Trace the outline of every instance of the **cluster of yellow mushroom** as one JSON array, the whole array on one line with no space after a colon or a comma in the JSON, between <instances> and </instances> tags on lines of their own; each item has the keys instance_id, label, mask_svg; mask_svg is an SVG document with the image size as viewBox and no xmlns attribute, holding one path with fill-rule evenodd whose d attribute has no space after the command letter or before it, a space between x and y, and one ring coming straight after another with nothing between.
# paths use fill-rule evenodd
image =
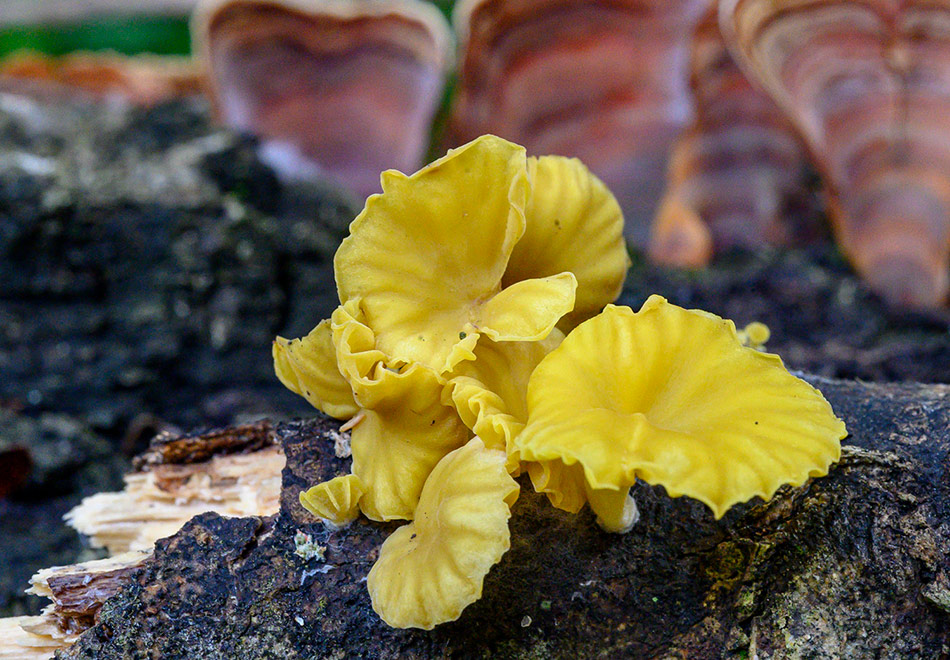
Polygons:
<instances>
[{"instance_id":1,"label":"cluster of yellow mushroom","mask_svg":"<svg viewBox=\"0 0 950 660\"><path fill-rule=\"evenodd\" d=\"M410 176L391 170L381 175L383 193L371 196L336 254L334 265L340 306L304 339L274 341L275 370L284 384L351 430L352 472L317 485L300 496L304 506L331 525L344 525L361 513L374 520L411 520L387 539L366 581L374 609L388 625L428 629L454 619L481 595L484 576L509 547L508 518L520 488L514 478L524 471L555 506L575 513L588 503L607 531L626 531L638 515L629 490L637 479L664 486L671 496L687 495L707 503L718 518L733 504L824 473L838 457L845 428L818 391L786 372L779 358L743 345L732 323L701 311L683 310L653 295L639 312L609 304L619 295L629 262L622 236L623 216L611 192L577 160L551 156L528 158L522 147L493 136L482 136Z\"/></svg>"}]
</instances>

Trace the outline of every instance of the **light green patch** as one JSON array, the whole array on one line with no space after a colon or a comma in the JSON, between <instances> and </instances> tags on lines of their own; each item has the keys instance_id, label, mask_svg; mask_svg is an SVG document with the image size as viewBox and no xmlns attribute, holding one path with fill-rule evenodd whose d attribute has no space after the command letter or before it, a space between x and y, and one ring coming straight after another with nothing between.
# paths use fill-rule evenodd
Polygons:
<instances>
[{"instance_id":1,"label":"light green patch","mask_svg":"<svg viewBox=\"0 0 950 660\"><path fill-rule=\"evenodd\" d=\"M295 549L295 554L308 561L315 559L321 562L325 560L325 552L326 548L314 542L312 536L301 531L297 531L294 537Z\"/></svg>"}]
</instances>

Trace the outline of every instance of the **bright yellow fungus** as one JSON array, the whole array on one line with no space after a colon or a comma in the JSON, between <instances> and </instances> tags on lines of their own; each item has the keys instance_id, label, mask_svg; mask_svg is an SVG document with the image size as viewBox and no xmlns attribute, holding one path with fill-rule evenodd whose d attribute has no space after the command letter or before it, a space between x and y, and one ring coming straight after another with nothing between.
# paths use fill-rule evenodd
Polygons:
<instances>
[{"instance_id":1,"label":"bright yellow fungus","mask_svg":"<svg viewBox=\"0 0 950 660\"><path fill-rule=\"evenodd\" d=\"M304 508L331 525L338 527L344 526L357 518L360 512L359 501L365 491L364 483L355 475L351 474L335 478L317 485L300 494L299 499Z\"/></svg>"},{"instance_id":2,"label":"bright yellow fungus","mask_svg":"<svg viewBox=\"0 0 950 660\"><path fill-rule=\"evenodd\" d=\"M276 373L280 381L293 392L304 397L309 403L332 417L340 419L347 419L355 415L358 409L350 387L337 366L336 352L333 345L329 320L324 320L304 338L289 340L279 337L274 341L272 351Z\"/></svg>"},{"instance_id":3,"label":"bright yellow fungus","mask_svg":"<svg viewBox=\"0 0 950 660\"><path fill-rule=\"evenodd\" d=\"M383 194L370 196L334 260L341 305L306 338L274 341L274 366L282 383L328 414L351 422L352 473L315 486L299 497L306 508L333 524L346 524L360 511L373 520L412 519L387 539L367 580L374 609L390 626L428 628L458 618L465 607L480 597L485 575L509 547L508 518L519 488L510 476L526 469L535 487L556 506L575 513L588 504L605 530L626 532L639 516L629 490L637 479L664 486L671 496L689 495L707 504L719 518L734 504L825 473L839 455L845 428L818 391L786 371L778 357L760 352L769 335L766 326L751 324L738 334L732 322L702 311L681 309L654 295L638 311L612 306L590 319L619 293L629 261L622 241L622 217L614 196L578 161L559 157L526 158L523 147L485 135L410 176L393 171L382 174Z\"/></svg>"},{"instance_id":4,"label":"bright yellow fungus","mask_svg":"<svg viewBox=\"0 0 950 660\"><path fill-rule=\"evenodd\" d=\"M418 364L408 365L386 360L386 356L374 348L373 333L361 320L358 300L334 311L331 327L337 348L338 361L353 391L363 419L351 430L352 471L365 485L366 491L360 501L360 508L367 517L376 520L411 519L423 486L430 472L445 455L463 445L470 437L469 431L453 408L441 402L443 383L434 371Z\"/></svg>"},{"instance_id":5,"label":"bright yellow fungus","mask_svg":"<svg viewBox=\"0 0 950 660\"><path fill-rule=\"evenodd\" d=\"M527 159L528 175L531 187L526 210L526 230L524 236L516 243L503 278L503 285L507 286L523 279L548 276L567 271L575 274L578 284L574 309L557 326L567 332L581 322L600 312L606 304L613 302L620 293L630 261L623 236L623 216L619 204L608 188L577 159L554 156Z\"/></svg>"},{"instance_id":6,"label":"bright yellow fungus","mask_svg":"<svg viewBox=\"0 0 950 660\"><path fill-rule=\"evenodd\" d=\"M520 474L520 456L513 444L514 437L519 433L527 420L527 385L531 374L539 362L563 340L563 334L555 329L546 339L538 342L494 342L482 339L475 349L472 360L463 362L456 367L443 395L443 402L454 406L463 422L490 448L507 452L509 473Z\"/></svg>"},{"instance_id":7,"label":"bright yellow fungus","mask_svg":"<svg viewBox=\"0 0 950 660\"><path fill-rule=\"evenodd\" d=\"M375 334L376 348L393 359L423 365L440 374L451 370L463 358L457 347L467 337L481 333L496 341L534 341L545 338L562 316L573 309L577 282L573 273L563 272L537 279L524 279L502 289L502 278L515 245L525 232L525 206L529 190L524 148L493 136L484 136L455 150L410 176L391 170L381 174L382 193L368 198L364 209L354 221L334 260L336 281L341 304L358 298L367 323Z\"/></svg>"},{"instance_id":8,"label":"bright yellow fungus","mask_svg":"<svg viewBox=\"0 0 950 660\"><path fill-rule=\"evenodd\" d=\"M718 519L733 505L757 496L769 499L781 484L799 485L812 476L824 475L840 455L840 441L847 430L818 390L787 372L778 356L761 353L741 345L733 323L708 313L680 308L655 295L636 313L625 307L608 306L602 314L579 326L535 370L528 387L529 421L515 443L526 461L562 461L566 466L581 465L589 488L626 492L639 477L650 484L662 484L672 497L687 495L708 504Z\"/></svg>"},{"instance_id":9,"label":"bright yellow fungus","mask_svg":"<svg viewBox=\"0 0 950 660\"><path fill-rule=\"evenodd\" d=\"M453 408L442 404L442 381L435 372L419 364L408 365L386 360L386 356L376 349L372 331L362 321L358 301L354 301L333 311L332 329L339 363L353 391L363 419L351 431L350 447L353 453L353 472L366 486L366 492L360 501L360 507L366 516L375 520L410 520L427 477L442 457L465 444L471 434Z\"/></svg>"},{"instance_id":10,"label":"bright yellow fungus","mask_svg":"<svg viewBox=\"0 0 950 660\"><path fill-rule=\"evenodd\" d=\"M757 350L764 350L765 345L771 337L771 332L767 325L763 323L755 321L745 326L745 328L737 333L741 342L746 345Z\"/></svg>"},{"instance_id":11,"label":"bright yellow fungus","mask_svg":"<svg viewBox=\"0 0 950 660\"><path fill-rule=\"evenodd\" d=\"M480 598L484 577L510 547L508 524L511 506L517 498L519 487L505 469L505 453L486 449L480 439L476 438L441 460L425 484L413 522L396 530L382 545L378 559L368 575L367 584L374 610L392 627L430 629L439 624L457 619L465 607Z\"/></svg>"}]
</instances>

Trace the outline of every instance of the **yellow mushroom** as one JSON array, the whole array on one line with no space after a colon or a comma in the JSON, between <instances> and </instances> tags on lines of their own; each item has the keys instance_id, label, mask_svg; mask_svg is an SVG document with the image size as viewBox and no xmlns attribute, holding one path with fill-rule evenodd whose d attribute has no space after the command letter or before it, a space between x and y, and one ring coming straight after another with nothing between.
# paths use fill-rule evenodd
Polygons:
<instances>
[{"instance_id":1,"label":"yellow mushroom","mask_svg":"<svg viewBox=\"0 0 950 660\"><path fill-rule=\"evenodd\" d=\"M600 312L606 304L613 302L620 293L630 261L623 236L624 219L619 204L610 190L577 159L558 156L544 156L526 159L531 189L525 211L526 221L525 234L515 245L502 281L504 286L526 279L553 275L567 271L575 275L578 282L574 309L559 322L558 327L567 333L579 323Z\"/></svg>"},{"instance_id":2,"label":"yellow mushroom","mask_svg":"<svg viewBox=\"0 0 950 660\"><path fill-rule=\"evenodd\" d=\"M423 489L413 522L396 530L382 545L378 559L368 575L367 584L374 610L392 627L430 629L439 624L457 619L465 607L480 598L484 577L510 547L508 524L510 508L518 496L518 486L505 469L505 453L486 449L480 438L475 438L464 446L443 458L432 472Z\"/></svg>"},{"instance_id":3,"label":"yellow mushroom","mask_svg":"<svg viewBox=\"0 0 950 660\"><path fill-rule=\"evenodd\" d=\"M441 401L444 382L434 371L418 363L406 364L390 359L375 347L374 333L365 323L358 299L353 300L334 311L331 324L339 367L350 384L360 411L361 421L351 429L352 471L362 480L366 490L359 503L363 513L373 520L411 519L423 486L430 472L445 455L462 445L472 436L454 409Z\"/></svg>"},{"instance_id":4,"label":"yellow mushroom","mask_svg":"<svg viewBox=\"0 0 950 660\"><path fill-rule=\"evenodd\" d=\"M495 342L483 339L475 347L472 360L462 362L456 366L443 394L443 402L454 406L465 425L481 438L488 448L506 452L509 472L517 477L521 470L520 455L512 443L527 421L527 408L526 393L530 375L541 360L563 340L564 335L556 329L545 339L538 342Z\"/></svg>"},{"instance_id":5,"label":"yellow mushroom","mask_svg":"<svg viewBox=\"0 0 950 660\"><path fill-rule=\"evenodd\" d=\"M329 320L324 320L304 338L288 340L278 336L273 344L272 351L276 373L279 379L288 389L302 396L314 407L337 419L349 419L357 413L358 407L353 398L352 390L337 366L336 351L333 345Z\"/></svg>"},{"instance_id":6,"label":"yellow mushroom","mask_svg":"<svg viewBox=\"0 0 950 660\"><path fill-rule=\"evenodd\" d=\"M303 507L333 527L341 527L347 525L358 517L360 511L359 506L359 501L365 491L365 487L361 480L356 475L351 474L337 477L317 485L300 494L299 499Z\"/></svg>"},{"instance_id":7,"label":"yellow mushroom","mask_svg":"<svg viewBox=\"0 0 950 660\"><path fill-rule=\"evenodd\" d=\"M518 281L503 289L502 281L512 250L525 231L525 205L529 193L525 149L494 136L484 136L455 150L410 176L391 170L381 174L382 194L370 196L364 209L354 221L333 262L341 304L358 299L367 325L375 333L375 347L394 360L423 365L442 375L464 359L480 333L496 341L536 341L546 337L563 315L573 310L577 280L570 272Z\"/></svg>"},{"instance_id":8,"label":"yellow mushroom","mask_svg":"<svg viewBox=\"0 0 950 660\"><path fill-rule=\"evenodd\" d=\"M758 496L769 499L781 484L799 485L812 476L824 475L840 455L840 441L847 430L818 390L787 372L779 357L742 346L732 322L708 313L680 308L655 295L636 313L625 307L608 306L602 314L579 326L535 370L528 387L529 422L515 441L525 461L560 461L566 467L580 465L586 485L577 484L578 471L561 468L547 473L547 483L538 483L538 469L531 474L536 483L549 491L561 488L573 495L583 488L616 492L606 504L587 499L602 520L621 520L626 493L638 478L664 487L672 497L687 495L707 504L718 519L734 504Z\"/></svg>"}]
</instances>

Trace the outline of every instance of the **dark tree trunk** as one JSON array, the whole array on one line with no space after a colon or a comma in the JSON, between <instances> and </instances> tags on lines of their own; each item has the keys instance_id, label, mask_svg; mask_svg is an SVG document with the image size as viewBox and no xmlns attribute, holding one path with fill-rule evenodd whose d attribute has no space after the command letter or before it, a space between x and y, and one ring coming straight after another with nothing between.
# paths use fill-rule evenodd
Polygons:
<instances>
[{"instance_id":1,"label":"dark tree trunk","mask_svg":"<svg viewBox=\"0 0 950 660\"><path fill-rule=\"evenodd\" d=\"M483 598L467 609L459 620L429 632L390 629L372 613L364 579L384 538L395 526L360 521L341 531L329 532L301 508L296 498L302 488L347 470L346 461L336 458L328 432L338 425L325 418L281 425L276 433L287 455L281 513L272 518L225 519L208 513L191 520L179 534L158 543L154 556L102 610L98 622L62 658L196 657L209 658L437 657L547 658L614 657L735 658L945 658L950 642L950 386L876 385L813 378L851 430L840 463L826 476L797 489L782 489L771 502L740 505L719 522L697 501L668 498L661 489L639 485L635 490L643 518L628 535L602 533L587 511L575 516L560 512L526 487L512 512L512 548L486 578ZM326 548L325 559L300 557L294 537L301 531Z\"/></svg>"}]
</instances>

